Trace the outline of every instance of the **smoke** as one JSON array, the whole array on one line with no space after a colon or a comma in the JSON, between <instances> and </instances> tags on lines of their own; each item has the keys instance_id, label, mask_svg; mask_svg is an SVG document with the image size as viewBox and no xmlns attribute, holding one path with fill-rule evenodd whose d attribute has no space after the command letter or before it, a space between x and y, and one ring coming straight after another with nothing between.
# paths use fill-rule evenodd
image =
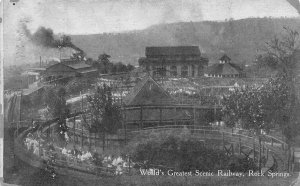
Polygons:
<instances>
[{"instance_id":1,"label":"smoke","mask_svg":"<svg viewBox=\"0 0 300 186\"><path fill-rule=\"evenodd\" d=\"M42 46L48 48L56 48L60 49L65 47L69 47L74 49L75 50L82 56L86 55L85 54L84 51L72 43L71 38L70 36L64 35L63 35L59 37L54 35L53 31L51 28L39 27L36 32L32 34L25 24L23 24L23 29L26 36L28 37L31 42L39 46Z\"/></svg>"}]
</instances>

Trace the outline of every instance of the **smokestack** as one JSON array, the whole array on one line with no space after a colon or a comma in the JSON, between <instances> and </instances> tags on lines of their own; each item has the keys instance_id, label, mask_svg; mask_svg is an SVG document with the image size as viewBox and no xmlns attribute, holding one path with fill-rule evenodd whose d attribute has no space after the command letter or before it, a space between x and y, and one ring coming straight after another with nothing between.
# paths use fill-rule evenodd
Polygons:
<instances>
[{"instance_id":1,"label":"smokestack","mask_svg":"<svg viewBox=\"0 0 300 186\"><path fill-rule=\"evenodd\" d=\"M40 69L42 66L42 57L40 55Z\"/></svg>"}]
</instances>

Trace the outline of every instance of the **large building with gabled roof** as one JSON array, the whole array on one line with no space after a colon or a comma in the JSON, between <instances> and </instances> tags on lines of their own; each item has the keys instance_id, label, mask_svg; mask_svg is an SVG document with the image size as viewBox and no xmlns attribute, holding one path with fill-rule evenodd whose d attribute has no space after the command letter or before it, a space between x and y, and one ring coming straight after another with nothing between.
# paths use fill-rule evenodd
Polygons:
<instances>
[{"instance_id":1,"label":"large building with gabled roof","mask_svg":"<svg viewBox=\"0 0 300 186\"><path fill-rule=\"evenodd\" d=\"M204 67L208 65L208 59L201 56L201 53L198 46L165 46L161 47L146 47L145 52L145 57L139 58L139 65L153 77L157 76L170 77L198 77L203 75L203 71Z\"/></svg>"},{"instance_id":2,"label":"large building with gabled roof","mask_svg":"<svg viewBox=\"0 0 300 186\"><path fill-rule=\"evenodd\" d=\"M76 62L78 61L63 60L60 62L52 65L47 68L46 69L43 74L44 80L49 80L62 78L69 77L77 77L81 76L85 77L96 76L97 74L97 69L87 64L82 61Z\"/></svg>"}]
</instances>

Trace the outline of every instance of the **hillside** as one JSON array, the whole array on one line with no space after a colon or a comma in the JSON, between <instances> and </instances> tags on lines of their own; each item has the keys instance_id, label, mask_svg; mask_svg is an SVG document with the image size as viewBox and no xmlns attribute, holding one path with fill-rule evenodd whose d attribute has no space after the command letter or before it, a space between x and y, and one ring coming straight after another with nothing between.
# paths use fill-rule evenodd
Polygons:
<instances>
[{"instance_id":1,"label":"hillside","mask_svg":"<svg viewBox=\"0 0 300 186\"><path fill-rule=\"evenodd\" d=\"M300 31L300 19L282 18L278 19L264 18L250 18L241 20L232 20L225 22L214 22L210 21L200 22L186 22L167 24L155 25L143 30L121 33L109 33L89 35L71 35L73 43L84 50L89 57L96 59L100 53L105 52L111 55L113 61L120 61L136 65L139 57L144 56L144 51L146 46L186 45L195 45L199 46L202 52L213 62L217 60L224 51L236 62L242 64L251 64L258 49L262 48L264 42L270 40L274 35L283 31L283 25Z\"/></svg>"}]
</instances>

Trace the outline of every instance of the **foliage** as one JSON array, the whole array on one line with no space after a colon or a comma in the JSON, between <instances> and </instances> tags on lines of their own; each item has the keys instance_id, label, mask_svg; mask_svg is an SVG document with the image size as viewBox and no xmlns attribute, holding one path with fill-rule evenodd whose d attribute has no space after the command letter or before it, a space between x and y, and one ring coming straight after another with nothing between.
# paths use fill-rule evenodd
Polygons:
<instances>
[{"instance_id":1,"label":"foliage","mask_svg":"<svg viewBox=\"0 0 300 186\"><path fill-rule=\"evenodd\" d=\"M65 118L69 113L69 108L66 103L66 96L67 96L65 88L61 87L57 87L55 88L51 88L46 90L43 98L44 102L49 109L51 114L53 118Z\"/></svg>"},{"instance_id":2,"label":"foliage","mask_svg":"<svg viewBox=\"0 0 300 186\"><path fill-rule=\"evenodd\" d=\"M109 59L111 56L105 53L101 54L98 57L98 61L97 65L98 69L100 72L100 73L105 74L107 74L111 69L113 65L112 64Z\"/></svg>"},{"instance_id":3,"label":"foliage","mask_svg":"<svg viewBox=\"0 0 300 186\"><path fill-rule=\"evenodd\" d=\"M121 119L121 114L119 106L117 104L113 103L112 97L111 88L105 84L104 83L103 87L98 86L94 95L93 96L89 96L87 97L92 116L92 130L95 130L96 132L115 133L119 126Z\"/></svg>"},{"instance_id":4,"label":"foliage","mask_svg":"<svg viewBox=\"0 0 300 186\"><path fill-rule=\"evenodd\" d=\"M223 150L215 149L210 148L210 145L204 145L204 143L188 137L183 138L179 136L172 135L162 139L157 139L149 140L145 142L141 142L136 146L135 150L132 155L132 160L135 162L142 162L145 169L146 168L155 168L156 166L160 168L172 169L178 171L193 171L197 170L202 171L209 171L214 172L218 170L225 169L233 171L248 171L249 169L254 170L256 169L254 163L247 159L230 156L232 157L227 156ZM236 162L228 161L235 158Z\"/></svg>"},{"instance_id":5,"label":"foliage","mask_svg":"<svg viewBox=\"0 0 300 186\"><path fill-rule=\"evenodd\" d=\"M70 112L69 106L67 105L66 100L67 93L64 87L55 87L57 88L53 88L46 90L44 97L44 101L47 106L47 107L52 118L59 118L57 131L61 139L65 139L65 134L68 130L65 120L69 114Z\"/></svg>"},{"instance_id":6,"label":"foliage","mask_svg":"<svg viewBox=\"0 0 300 186\"><path fill-rule=\"evenodd\" d=\"M267 130L271 128L273 123L278 124L281 128L286 138L290 141L296 134L296 125L299 120L297 112L297 104L299 108L299 101L296 96L295 79L297 72L297 54L299 38L299 33L289 28L284 27L285 33L279 36L276 36L270 41L266 43L264 54L257 57L257 65L267 66L278 71L275 78L270 79L270 81L262 87L258 88L251 88L237 89L229 96L225 97L223 103L224 107L223 111L227 117L226 118L228 124L232 126L239 121L241 121L243 127L259 132L259 129L263 129Z\"/></svg>"},{"instance_id":7,"label":"foliage","mask_svg":"<svg viewBox=\"0 0 300 186\"><path fill-rule=\"evenodd\" d=\"M265 50L263 57L267 61L267 65L277 69L279 71L278 76L282 78L282 84L284 84L287 91L285 96L287 97L288 101L286 110L286 114L284 116L284 124L282 127L284 133L287 138L290 141L296 134L299 118L297 111L299 110L299 101L296 95L297 95L296 88L297 84L296 79L297 73L297 64L299 60L299 33L295 30L285 27L284 28L285 31L283 35L276 36L269 42L267 42Z\"/></svg>"},{"instance_id":8,"label":"foliage","mask_svg":"<svg viewBox=\"0 0 300 186\"><path fill-rule=\"evenodd\" d=\"M280 76L271 79L261 87L248 87L237 88L229 95L223 97L222 103L223 107L222 111L225 117L225 121L228 126L232 127L239 123L242 127L247 129L251 129L258 133L262 129L267 131L273 127L274 127L274 123L280 124L284 124L283 121L286 116L286 109L288 105L288 99L287 95L288 93L284 78Z\"/></svg>"},{"instance_id":9,"label":"foliage","mask_svg":"<svg viewBox=\"0 0 300 186\"><path fill-rule=\"evenodd\" d=\"M258 169L258 168L255 164L254 160L250 158L247 158L243 156L231 156L229 160L227 165L227 169L232 171L233 172L248 172L250 170L254 170L254 171Z\"/></svg>"},{"instance_id":10,"label":"foliage","mask_svg":"<svg viewBox=\"0 0 300 186\"><path fill-rule=\"evenodd\" d=\"M133 70L134 68L134 66L129 64L126 65L121 62L115 63L113 63L108 59L112 57L111 56L105 53L98 55L98 59L97 61L93 61L90 57L90 59L88 59L88 64L91 64L98 69L98 70L101 74L116 73L125 72L129 72Z\"/></svg>"}]
</instances>

